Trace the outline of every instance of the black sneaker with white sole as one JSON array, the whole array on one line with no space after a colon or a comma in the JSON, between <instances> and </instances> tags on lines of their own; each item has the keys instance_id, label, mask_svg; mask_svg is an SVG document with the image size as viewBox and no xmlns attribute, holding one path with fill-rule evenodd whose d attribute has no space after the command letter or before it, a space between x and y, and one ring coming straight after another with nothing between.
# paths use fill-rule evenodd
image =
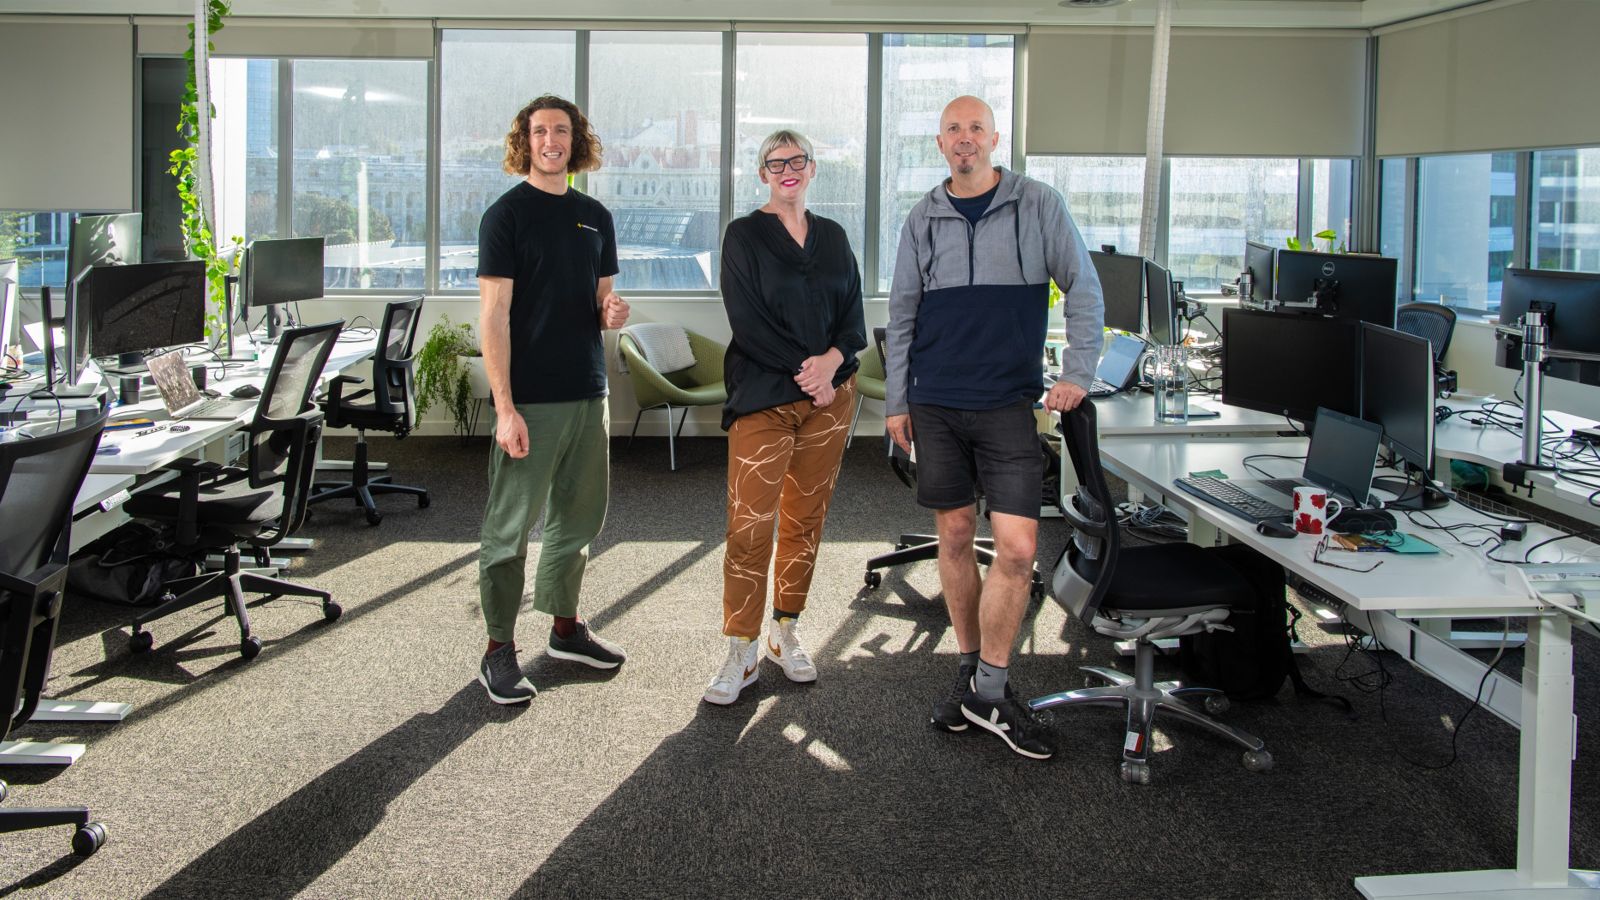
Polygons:
<instances>
[{"instance_id":1,"label":"black sneaker with white sole","mask_svg":"<svg viewBox=\"0 0 1600 900\"><path fill-rule=\"evenodd\" d=\"M1048 729L1025 703L1008 693L1003 699L992 703L979 697L975 690L969 690L962 698L959 709L968 721L1000 737L1014 752L1032 759L1045 760L1054 755L1055 747Z\"/></svg>"},{"instance_id":2,"label":"black sneaker with white sole","mask_svg":"<svg viewBox=\"0 0 1600 900\"><path fill-rule=\"evenodd\" d=\"M967 731L968 723L961 710L961 701L971 686L971 681L976 672L976 665L964 664L958 667L958 677L945 698L934 703L932 708L931 723L934 727L948 732L957 733Z\"/></svg>"},{"instance_id":3,"label":"black sneaker with white sole","mask_svg":"<svg viewBox=\"0 0 1600 900\"><path fill-rule=\"evenodd\" d=\"M626 660L626 655L619 646L600 637L591 631L587 623L578 621L571 636L563 638L552 629L546 651L549 656L560 659L578 662L600 669L614 669Z\"/></svg>"},{"instance_id":4,"label":"black sneaker with white sole","mask_svg":"<svg viewBox=\"0 0 1600 900\"><path fill-rule=\"evenodd\" d=\"M497 704L510 705L528 702L537 694L536 690L523 674L517 662L515 648L506 643L494 651L485 655L481 663L478 679L485 688L490 699Z\"/></svg>"}]
</instances>

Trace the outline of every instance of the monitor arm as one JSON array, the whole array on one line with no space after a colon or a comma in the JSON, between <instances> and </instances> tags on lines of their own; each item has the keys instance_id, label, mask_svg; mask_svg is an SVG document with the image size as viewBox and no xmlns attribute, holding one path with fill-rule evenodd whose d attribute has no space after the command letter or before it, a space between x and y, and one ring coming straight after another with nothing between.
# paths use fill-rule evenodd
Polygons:
<instances>
[{"instance_id":1,"label":"monitor arm","mask_svg":"<svg viewBox=\"0 0 1600 900\"><path fill-rule=\"evenodd\" d=\"M1542 461L1543 387L1545 362L1553 360L1600 362L1600 354L1555 349L1548 346L1550 323L1555 308L1549 302L1532 302L1517 326L1498 325L1495 329L1500 336L1520 337L1522 344L1523 376L1525 387L1523 407L1523 449L1521 459L1504 467L1502 476L1512 485L1532 487L1525 477L1529 471L1553 470L1555 466L1546 464Z\"/></svg>"}]
</instances>

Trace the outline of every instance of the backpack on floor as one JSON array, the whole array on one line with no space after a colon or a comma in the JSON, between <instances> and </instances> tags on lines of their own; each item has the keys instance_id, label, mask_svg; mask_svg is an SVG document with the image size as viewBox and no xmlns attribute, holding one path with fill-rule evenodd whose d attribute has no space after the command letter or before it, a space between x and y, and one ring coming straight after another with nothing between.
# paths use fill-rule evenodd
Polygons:
<instances>
[{"instance_id":1,"label":"backpack on floor","mask_svg":"<svg viewBox=\"0 0 1600 900\"><path fill-rule=\"evenodd\" d=\"M1235 544L1211 549L1252 586L1251 594L1232 607L1226 623L1233 631L1220 630L1186 635L1179 639L1179 660L1186 679L1196 685L1220 688L1233 700L1267 699L1276 696L1287 677L1294 683L1296 694L1316 698L1325 698L1351 708L1347 699L1318 692L1305 684L1292 651L1293 628L1301 615L1287 601L1284 570L1279 564L1245 545Z\"/></svg>"}]
</instances>

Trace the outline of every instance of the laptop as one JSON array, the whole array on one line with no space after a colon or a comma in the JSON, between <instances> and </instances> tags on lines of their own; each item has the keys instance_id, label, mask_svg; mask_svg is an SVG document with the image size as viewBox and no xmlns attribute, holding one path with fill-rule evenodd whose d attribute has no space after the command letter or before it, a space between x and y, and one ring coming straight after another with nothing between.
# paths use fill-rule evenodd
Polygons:
<instances>
[{"instance_id":1,"label":"laptop","mask_svg":"<svg viewBox=\"0 0 1600 900\"><path fill-rule=\"evenodd\" d=\"M1300 486L1317 486L1325 489L1349 510L1365 506L1370 490L1383 428L1378 425L1324 408L1318 408L1302 477L1273 479L1222 479L1205 476L1193 476L1175 479L1176 487L1215 505L1255 522L1290 516L1293 500L1293 489Z\"/></svg>"},{"instance_id":2,"label":"laptop","mask_svg":"<svg viewBox=\"0 0 1600 900\"><path fill-rule=\"evenodd\" d=\"M157 387L170 417L174 419L221 420L233 420L245 415L257 404L256 400L241 400L230 398L207 398L196 388L182 351L172 351L147 360L146 364Z\"/></svg>"},{"instance_id":3,"label":"laptop","mask_svg":"<svg viewBox=\"0 0 1600 900\"><path fill-rule=\"evenodd\" d=\"M1146 346L1142 339L1130 335L1120 334L1113 337L1098 365L1093 382L1088 393L1092 397L1109 396L1131 388L1138 383L1139 364Z\"/></svg>"}]
</instances>

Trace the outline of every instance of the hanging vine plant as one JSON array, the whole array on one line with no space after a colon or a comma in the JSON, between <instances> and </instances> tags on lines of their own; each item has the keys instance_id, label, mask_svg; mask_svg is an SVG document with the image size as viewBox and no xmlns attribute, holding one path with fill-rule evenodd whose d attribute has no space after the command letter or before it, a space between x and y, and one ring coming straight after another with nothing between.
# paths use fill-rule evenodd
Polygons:
<instances>
[{"instance_id":1,"label":"hanging vine plant","mask_svg":"<svg viewBox=\"0 0 1600 900\"><path fill-rule=\"evenodd\" d=\"M206 334L216 340L224 336L223 314L227 278L239 258L235 251L243 242L237 235L228 241L226 248L219 246L206 214L207 192L202 187L201 178L210 172L202 168L201 151L202 136L201 103L207 120L215 117L215 110L207 98L201 98L196 66L197 51L196 23L188 24L190 45L184 54L187 68L177 130L186 145L171 152L169 174L175 176L180 200L182 232L186 249L192 257L204 262L210 302L206 318ZM231 0L198 0L206 22L206 58L212 48L210 37L223 27L223 19L231 13Z\"/></svg>"}]
</instances>

